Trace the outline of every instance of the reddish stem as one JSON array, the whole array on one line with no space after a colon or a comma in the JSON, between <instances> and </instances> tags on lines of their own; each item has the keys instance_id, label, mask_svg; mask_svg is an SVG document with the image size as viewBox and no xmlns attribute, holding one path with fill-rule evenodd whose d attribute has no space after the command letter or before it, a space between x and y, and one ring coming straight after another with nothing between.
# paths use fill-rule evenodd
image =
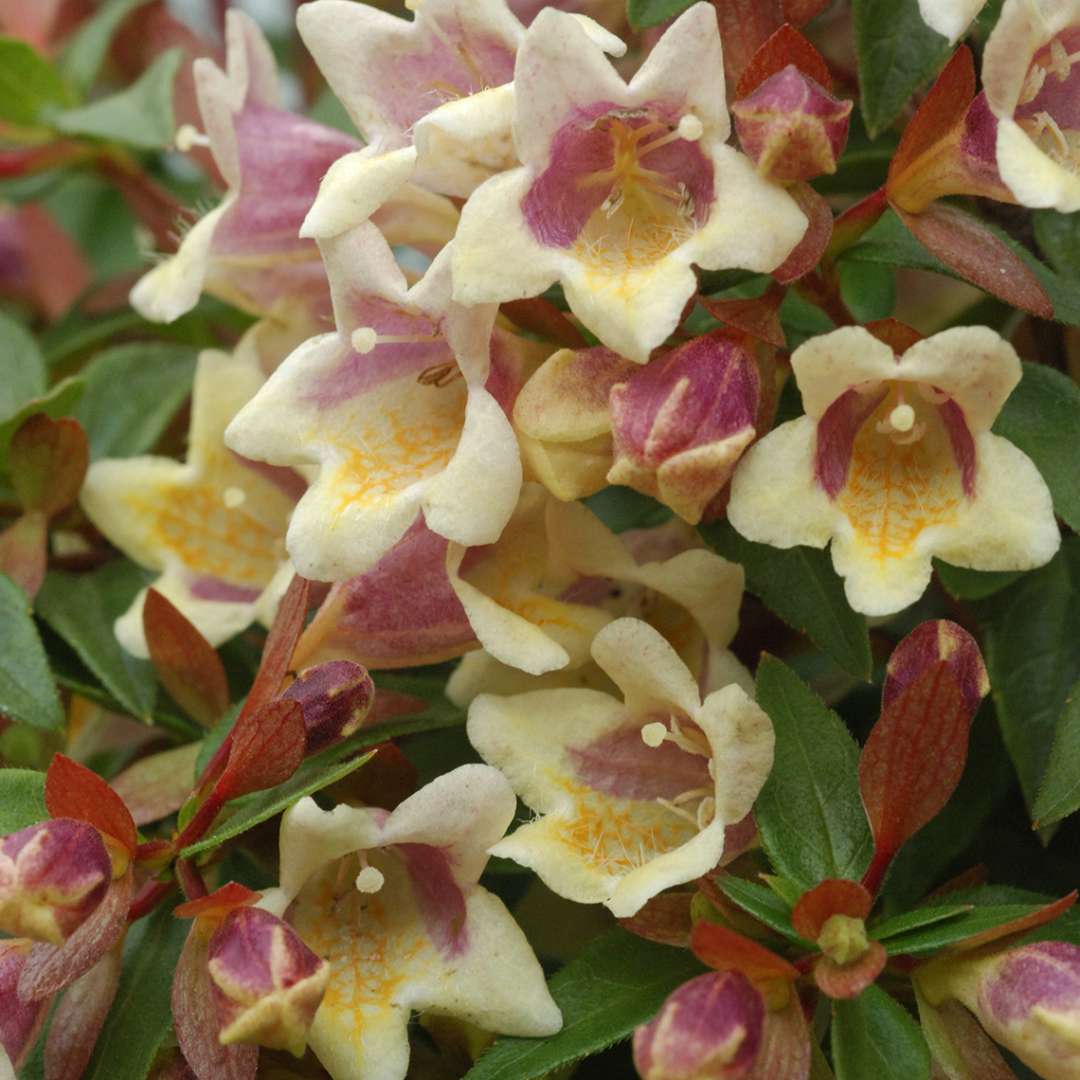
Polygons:
<instances>
[{"instance_id":1,"label":"reddish stem","mask_svg":"<svg viewBox=\"0 0 1080 1080\"><path fill-rule=\"evenodd\" d=\"M210 827L226 801L227 796L215 787L210 793L183 830L173 841L174 850L179 851L200 839Z\"/></svg>"},{"instance_id":2,"label":"reddish stem","mask_svg":"<svg viewBox=\"0 0 1080 1080\"><path fill-rule=\"evenodd\" d=\"M143 917L153 910L174 888L175 882L148 881L133 900L128 910L128 922L132 923Z\"/></svg>"},{"instance_id":3,"label":"reddish stem","mask_svg":"<svg viewBox=\"0 0 1080 1080\"><path fill-rule=\"evenodd\" d=\"M876 895L891 862L896 853L895 850L877 848L870 865L862 878L861 883L871 894Z\"/></svg>"},{"instance_id":4,"label":"reddish stem","mask_svg":"<svg viewBox=\"0 0 1080 1080\"><path fill-rule=\"evenodd\" d=\"M187 900L199 899L209 894L208 890L198 869L190 859L179 859L175 865L177 878Z\"/></svg>"}]
</instances>

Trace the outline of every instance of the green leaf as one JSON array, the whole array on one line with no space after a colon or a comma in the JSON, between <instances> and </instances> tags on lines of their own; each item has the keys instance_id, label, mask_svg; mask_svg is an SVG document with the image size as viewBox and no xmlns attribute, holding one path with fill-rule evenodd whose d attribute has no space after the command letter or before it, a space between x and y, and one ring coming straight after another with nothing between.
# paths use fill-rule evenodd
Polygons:
<instances>
[{"instance_id":1,"label":"green leaf","mask_svg":"<svg viewBox=\"0 0 1080 1080\"><path fill-rule=\"evenodd\" d=\"M153 575L126 560L120 558L90 573L76 574L56 572L49 573L37 599L37 612L54 632L63 638L108 692L131 715L149 723L157 694L157 683L150 662L133 657L122 649L115 636L114 622L128 608L138 592L152 581Z\"/></svg>"},{"instance_id":2,"label":"green leaf","mask_svg":"<svg viewBox=\"0 0 1080 1080\"><path fill-rule=\"evenodd\" d=\"M583 501L608 528L617 533L632 529L654 527L671 519L672 512L657 501L630 488L618 485L610 485Z\"/></svg>"},{"instance_id":3,"label":"green leaf","mask_svg":"<svg viewBox=\"0 0 1080 1080\"><path fill-rule=\"evenodd\" d=\"M1080 639L1080 537L1070 536L1049 565L1027 574L1012 586L976 604L976 613L983 632L983 649L991 683L991 692L1006 748L1016 768L1027 805L1032 808L1049 761L1051 745L1071 690L1080 675L1080 652L1075 645Z\"/></svg>"},{"instance_id":4,"label":"green leaf","mask_svg":"<svg viewBox=\"0 0 1080 1080\"><path fill-rule=\"evenodd\" d=\"M838 266L841 295L842 299L857 321L861 323L887 318L892 315L896 296L894 273L891 268L880 264L872 267L855 263L841 261Z\"/></svg>"},{"instance_id":5,"label":"green leaf","mask_svg":"<svg viewBox=\"0 0 1080 1080\"><path fill-rule=\"evenodd\" d=\"M47 122L46 117L50 106L65 106L71 103L70 92L56 69L27 43L16 38L0 35L0 120L22 127L31 127Z\"/></svg>"},{"instance_id":6,"label":"green leaf","mask_svg":"<svg viewBox=\"0 0 1080 1080\"><path fill-rule=\"evenodd\" d=\"M773 721L776 739L774 767L755 805L755 816L766 849L777 871L807 890L827 878L849 878L858 880L868 863L872 849L872 838L857 786L858 748L842 721L782 662L765 654L757 672L757 701Z\"/></svg>"},{"instance_id":7,"label":"green leaf","mask_svg":"<svg viewBox=\"0 0 1080 1080\"><path fill-rule=\"evenodd\" d=\"M48 392L27 401L14 413L0 423L0 471L6 470L7 466L8 451L12 437L24 421L36 413L43 413L54 419L71 414L83 394L84 382L81 378L66 378L51 388Z\"/></svg>"},{"instance_id":8,"label":"green leaf","mask_svg":"<svg viewBox=\"0 0 1080 1080\"><path fill-rule=\"evenodd\" d=\"M125 943L123 968L115 997L82 1080L145 1080L155 1056L172 1023L170 1000L173 973L191 925L189 921L174 917L170 908L166 905L132 926Z\"/></svg>"},{"instance_id":9,"label":"green leaf","mask_svg":"<svg viewBox=\"0 0 1080 1080\"><path fill-rule=\"evenodd\" d=\"M230 813L205 837L184 849L182 855L187 858L211 849L282 812L302 797L312 794L363 765L371 755L353 756L357 752L402 736L462 725L465 718L463 712L448 704L441 704L395 723L384 723L358 732L349 738L307 759L290 779L274 788L244 796L230 804ZM209 757L205 746L196 763L196 772L201 771ZM209 743L229 718L212 731L205 742Z\"/></svg>"},{"instance_id":10,"label":"green leaf","mask_svg":"<svg viewBox=\"0 0 1080 1080\"><path fill-rule=\"evenodd\" d=\"M64 725L64 716L45 652L32 619L26 594L5 575L0 573L0 712L19 722L44 730L58 730Z\"/></svg>"},{"instance_id":11,"label":"green leaf","mask_svg":"<svg viewBox=\"0 0 1080 1080\"><path fill-rule=\"evenodd\" d=\"M0 770L0 836L20 830L43 820L49 816L44 799L44 774L30 769L6 768Z\"/></svg>"},{"instance_id":12,"label":"green leaf","mask_svg":"<svg viewBox=\"0 0 1080 1080\"><path fill-rule=\"evenodd\" d=\"M1046 770L1032 811L1034 819L1040 827L1057 822L1080 809L1080 681L1073 684L1058 722Z\"/></svg>"},{"instance_id":13,"label":"green leaf","mask_svg":"<svg viewBox=\"0 0 1080 1080\"><path fill-rule=\"evenodd\" d=\"M120 25L133 10L146 4L150 0L105 0L96 13L84 21L68 41L60 58L61 68L77 89L84 94L92 87L113 38Z\"/></svg>"},{"instance_id":14,"label":"green leaf","mask_svg":"<svg viewBox=\"0 0 1080 1080\"><path fill-rule=\"evenodd\" d=\"M1007 400L993 427L993 431L1013 443L1033 460L1051 491L1055 510L1074 530L1080 530L1080 471L1077 467L1077 449L1080 445L1080 387L1065 375L1047 366L1024 362L1022 379Z\"/></svg>"},{"instance_id":15,"label":"green leaf","mask_svg":"<svg viewBox=\"0 0 1080 1080\"><path fill-rule=\"evenodd\" d=\"M686 981L705 971L688 950L651 943L616 927L594 941L550 980L549 989L563 1016L563 1029L548 1039L500 1037L466 1075L466 1080L530 1080L604 1049L629 1036L635 1027L651 1019L668 995Z\"/></svg>"},{"instance_id":16,"label":"green leaf","mask_svg":"<svg viewBox=\"0 0 1080 1080\"><path fill-rule=\"evenodd\" d=\"M1064 276L1074 279L1080 279L1080 213L1063 214L1052 210L1035 210L1032 214L1036 239L1045 256L1054 269Z\"/></svg>"},{"instance_id":17,"label":"green leaf","mask_svg":"<svg viewBox=\"0 0 1080 1080\"><path fill-rule=\"evenodd\" d=\"M29 400L44 394L46 389L46 368L41 353L33 336L18 322L0 311L0 420L5 420L15 414Z\"/></svg>"},{"instance_id":18,"label":"green leaf","mask_svg":"<svg viewBox=\"0 0 1080 1080\"><path fill-rule=\"evenodd\" d=\"M135 83L121 92L79 108L68 110L54 117L54 127L68 134L94 137L117 142L140 149L157 149L168 145L174 137L173 99L173 82L182 58L181 49L171 49L160 56Z\"/></svg>"},{"instance_id":19,"label":"green leaf","mask_svg":"<svg viewBox=\"0 0 1080 1080\"><path fill-rule=\"evenodd\" d=\"M708 543L723 556L742 565L746 573L746 587L795 630L805 634L848 673L867 680L871 671L871 655L866 620L848 605L841 582L825 552L802 546L783 550L745 540L725 521L701 527L701 532Z\"/></svg>"},{"instance_id":20,"label":"green leaf","mask_svg":"<svg viewBox=\"0 0 1080 1080\"><path fill-rule=\"evenodd\" d=\"M680 14L694 4L695 0L627 0L627 16L632 28L638 30L659 24Z\"/></svg>"},{"instance_id":21,"label":"green leaf","mask_svg":"<svg viewBox=\"0 0 1080 1080\"><path fill-rule=\"evenodd\" d=\"M795 932L791 924L791 908L770 889L747 880L728 874L719 878L716 883L729 899L764 924L802 948L810 949L815 947Z\"/></svg>"},{"instance_id":22,"label":"green leaf","mask_svg":"<svg viewBox=\"0 0 1080 1080\"><path fill-rule=\"evenodd\" d=\"M990 596L1018 580L1023 576L1023 571L978 571L953 566L934 559L934 567L942 584L951 595L961 600L978 600Z\"/></svg>"},{"instance_id":23,"label":"green leaf","mask_svg":"<svg viewBox=\"0 0 1080 1080\"><path fill-rule=\"evenodd\" d=\"M858 60L861 108L869 134L874 138L892 124L917 89L937 73L951 50L950 42L927 26L920 13L918 0L852 0L853 23Z\"/></svg>"},{"instance_id":24,"label":"green leaf","mask_svg":"<svg viewBox=\"0 0 1080 1080\"><path fill-rule=\"evenodd\" d=\"M987 904L974 907L964 913L902 933L897 934L883 942L889 955L924 956L935 953L949 945L955 944L984 931L1006 924L1040 909L1041 904L1015 903ZM942 906L951 909L956 905L946 903Z\"/></svg>"},{"instance_id":25,"label":"green leaf","mask_svg":"<svg viewBox=\"0 0 1080 1080\"><path fill-rule=\"evenodd\" d=\"M99 353L82 372L87 387L75 415L87 432L92 459L126 457L144 453L153 448L190 392L196 363L196 350L188 346L166 343L140 343L117 346Z\"/></svg>"},{"instance_id":26,"label":"green leaf","mask_svg":"<svg viewBox=\"0 0 1080 1080\"><path fill-rule=\"evenodd\" d=\"M907 1011L879 987L872 985L855 998L844 1001L834 1001L831 1043L837 1080L929 1080L931 1065L930 1053L919 1027Z\"/></svg>"},{"instance_id":27,"label":"green leaf","mask_svg":"<svg viewBox=\"0 0 1080 1080\"><path fill-rule=\"evenodd\" d=\"M972 904L942 904L923 907L886 919L869 928L870 936L876 940L883 941L917 929L954 918L958 915L971 911Z\"/></svg>"}]
</instances>

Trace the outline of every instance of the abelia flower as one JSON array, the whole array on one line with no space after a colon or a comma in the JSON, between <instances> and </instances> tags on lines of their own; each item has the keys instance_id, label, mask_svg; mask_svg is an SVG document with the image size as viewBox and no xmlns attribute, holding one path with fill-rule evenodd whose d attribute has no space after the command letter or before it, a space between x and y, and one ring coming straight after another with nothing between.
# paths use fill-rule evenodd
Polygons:
<instances>
[{"instance_id":1,"label":"abelia flower","mask_svg":"<svg viewBox=\"0 0 1080 1080\"><path fill-rule=\"evenodd\" d=\"M641 620L622 618L603 628L592 642L592 656L619 688L623 699L593 689L561 688L502 697L484 694L472 701L467 724L468 737L483 759L502 770L522 800L540 816L490 849L534 870L555 893L580 903L603 903L618 917L630 917L661 890L695 879L715 867L724 855L725 828L744 819L772 767L774 736L768 716L734 683L701 699L697 682L666 639Z\"/></svg>"},{"instance_id":2,"label":"abelia flower","mask_svg":"<svg viewBox=\"0 0 1080 1080\"><path fill-rule=\"evenodd\" d=\"M375 688L371 677L361 665L347 660L333 660L303 670L281 696L285 700L297 701L301 706L307 735L306 750L311 753L349 736L364 724L374 704Z\"/></svg>"},{"instance_id":3,"label":"abelia flower","mask_svg":"<svg viewBox=\"0 0 1080 1080\"><path fill-rule=\"evenodd\" d=\"M681 537L671 549L638 559L624 540L610 532L591 511L577 503L559 503L535 485L526 485L519 505L499 541L487 548L467 549L451 544L447 554L448 577L475 635L491 657L503 664L535 676L565 668L584 679L595 633L619 616L634 615L648 618L698 672L711 647L722 652L736 631L744 577L741 568ZM451 691L456 697L465 690L459 682Z\"/></svg>"},{"instance_id":4,"label":"abelia flower","mask_svg":"<svg viewBox=\"0 0 1080 1080\"><path fill-rule=\"evenodd\" d=\"M915 343L901 355L862 327L845 327L803 343L791 359L807 415L780 426L748 450L733 478L727 516L746 538L784 548L802 544L822 548L832 539L832 559L853 608L869 615L889 615L916 601L929 583L933 555L958 566L984 570L1029 569L1046 563L1061 544L1049 492L1031 459L989 429L1021 374L1019 358L1008 343L986 327L956 327Z\"/></svg>"},{"instance_id":5,"label":"abelia flower","mask_svg":"<svg viewBox=\"0 0 1080 1080\"><path fill-rule=\"evenodd\" d=\"M1043 941L1003 951L962 954L932 961L916 973L916 984L926 1004L940 1008L955 1000L974 1013L984 1031L1046 1080L1073 1080L1080 1075L1080 947L1062 941Z\"/></svg>"},{"instance_id":6,"label":"abelia flower","mask_svg":"<svg viewBox=\"0 0 1080 1080\"><path fill-rule=\"evenodd\" d=\"M84 922L100 904L113 877L112 861L99 831L88 823L64 818L60 818L33 825L0 839L0 928L6 933L60 945Z\"/></svg>"},{"instance_id":7,"label":"abelia flower","mask_svg":"<svg viewBox=\"0 0 1080 1080\"><path fill-rule=\"evenodd\" d=\"M988 103L998 121L996 148L998 168L1002 179L1022 206L1050 207L1067 214L1080 209L1080 0L1007 0L984 52L982 76Z\"/></svg>"},{"instance_id":8,"label":"abelia flower","mask_svg":"<svg viewBox=\"0 0 1080 1080\"><path fill-rule=\"evenodd\" d=\"M284 912L305 942L330 964L330 980L310 1033L310 1046L334 1080L401 1080L407 1073L409 1053L407 1026L411 1011L428 1009L458 1017L490 1031L523 1036L553 1035L562 1020L529 944L501 901L477 884L492 847L514 817L515 800L508 784L496 770L472 763L447 772L399 804L394 811L340 805L328 813L307 797L284 814L281 832L281 885L259 903L265 909Z\"/></svg>"},{"instance_id":9,"label":"abelia flower","mask_svg":"<svg viewBox=\"0 0 1080 1080\"><path fill-rule=\"evenodd\" d=\"M973 20L985 5L986 0L918 0L920 14L928 26L952 42L956 42L965 32Z\"/></svg>"},{"instance_id":10,"label":"abelia flower","mask_svg":"<svg viewBox=\"0 0 1080 1080\"><path fill-rule=\"evenodd\" d=\"M766 1013L764 1001L747 978L737 971L709 972L692 979L670 994L657 1014L651 1021L635 1030L633 1041L634 1063L641 1080L745 1080L749 1075L762 1044Z\"/></svg>"},{"instance_id":11,"label":"abelia flower","mask_svg":"<svg viewBox=\"0 0 1080 1080\"><path fill-rule=\"evenodd\" d=\"M328 302L325 276L315 243L299 237L299 228L315 197L321 179L336 160L359 149L355 138L282 108L274 57L260 30L248 16L233 8L226 15L227 69L224 73L211 59L198 59L193 67L205 136L180 129L177 143L182 147L207 143L229 188L224 200L185 233L178 252L144 276L132 290L131 304L148 319L169 322L192 309L203 289L254 314L267 314L282 297L323 312ZM394 241L434 252L452 235L457 216L451 203L411 186L400 190L379 219Z\"/></svg>"},{"instance_id":12,"label":"abelia flower","mask_svg":"<svg viewBox=\"0 0 1080 1080\"><path fill-rule=\"evenodd\" d=\"M321 244L331 285L337 330L309 340L292 353L230 424L225 440L237 454L278 465L314 465L318 474L296 508L288 530L287 547L300 574L316 580L339 581L370 569L406 534L421 514L431 531L468 545L495 541L512 512L521 483L521 467L513 430L494 394L517 362L516 342L494 324L495 306L466 309L450 300L449 253L439 256L418 283L410 289L379 229L367 223Z\"/></svg>"},{"instance_id":13,"label":"abelia flower","mask_svg":"<svg viewBox=\"0 0 1080 1080\"><path fill-rule=\"evenodd\" d=\"M732 111L741 148L755 163L761 176L782 182L804 181L836 171L837 163L846 143L853 102L837 99L823 86L792 63L765 80L749 94L732 103Z\"/></svg>"},{"instance_id":14,"label":"abelia flower","mask_svg":"<svg viewBox=\"0 0 1080 1080\"><path fill-rule=\"evenodd\" d=\"M292 471L268 469L228 450L222 440L226 426L265 381L257 362L243 342L232 355L207 350L199 356L192 396L192 414L186 463L155 456L99 460L90 466L81 495L82 506L97 529L135 561L161 574L151 586L168 598L213 645L220 644L258 619L268 622L292 572L285 558L285 527L304 482ZM141 614L147 590L143 590L116 623L116 635L125 649L137 656L148 656Z\"/></svg>"},{"instance_id":15,"label":"abelia flower","mask_svg":"<svg viewBox=\"0 0 1080 1080\"><path fill-rule=\"evenodd\" d=\"M33 945L31 941L21 938L0 939L0 1077L14 1077L32 1049L49 1010L50 999L25 1000L18 994L18 984Z\"/></svg>"},{"instance_id":16,"label":"abelia flower","mask_svg":"<svg viewBox=\"0 0 1080 1080\"><path fill-rule=\"evenodd\" d=\"M784 191L760 178L747 158L725 144L731 128L725 105L720 41L713 6L702 1L685 12L662 37L628 85L614 72L601 46L572 14L546 9L533 22L518 53L514 84L514 139L522 166L491 178L472 194L465 206L454 244L454 298L464 304L530 298L560 280L571 309L604 345L640 364L675 329L696 286L692 263L711 270L737 266L766 272L781 264L805 232L808 219Z\"/></svg>"}]
</instances>

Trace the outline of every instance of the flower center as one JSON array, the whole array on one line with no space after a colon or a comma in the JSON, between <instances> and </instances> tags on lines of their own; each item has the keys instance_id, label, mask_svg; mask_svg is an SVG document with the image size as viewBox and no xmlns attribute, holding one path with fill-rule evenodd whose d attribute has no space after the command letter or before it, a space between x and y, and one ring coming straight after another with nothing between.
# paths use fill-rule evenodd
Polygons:
<instances>
[{"instance_id":1,"label":"flower center","mask_svg":"<svg viewBox=\"0 0 1080 1080\"><path fill-rule=\"evenodd\" d=\"M687 753L707 758L709 778L714 778L714 764L710 747L704 734L697 726L684 728L677 717L671 713L667 722L653 721L646 724L641 728L641 737L646 746L656 750L667 741ZM658 804L689 823L699 830L706 828L712 821L715 815L714 789L710 786L700 786L687 789L670 799L659 797L655 799Z\"/></svg>"},{"instance_id":2,"label":"flower center","mask_svg":"<svg viewBox=\"0 0 1080 1080\"><path fill-rule=\"evenodd\" d=\"M1016 116L1016 120L1038 147L1059 165L1074 173L1080 173L1080 68L1075 67L1080 59L1080 31L1070 31L1053 40L1037 54L1030 67L1021 92Z\"/></svg>"}]
</instances>

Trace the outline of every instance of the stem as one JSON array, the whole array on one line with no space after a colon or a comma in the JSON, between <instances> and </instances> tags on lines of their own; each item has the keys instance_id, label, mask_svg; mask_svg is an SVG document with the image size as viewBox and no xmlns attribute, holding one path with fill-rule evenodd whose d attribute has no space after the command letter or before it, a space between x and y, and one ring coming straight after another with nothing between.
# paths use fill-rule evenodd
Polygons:
<instances>
[{"instance_id":1,"label":"stem","mask_svg":"<svg viewBox=\"0 0 1080 1080\"><path fill-rule=\"evenodd\" d=\"M893 850L877 848L875 852L871 863L860 882L872 895L876 895L884 878L888 868L896 852Z\"/></svg>"},{"instance_id":2,"label":"stem","mask_svg":"<svg viewBox=\"0 0 1080 1080\"><path fill-rule=\"evenodd\" d=\"M146 883L133 900L128 910L128 922L132 923L143 917L153 910L175 887L175 882L150 881Z\"/></svg>"},{"instance_id":3,"label":"stem","mask_svg":"<svg viewBox=\"0 0 1080 1080\"><path fill-rule=\"evenodd\" d=\"M197 867L190 859L179 859L175 865L177 878L187 900L199 899L209 894L208 890Z\"/></svg>"},{"instance_id":4,"label":"stem","mask_svg":"<svg viewBox=\"0 0 1080 1080\"><path fill-rule=\"evenodd\" d=\"M179 851L200 839L210 827L223 806L226 800L215 788L199 808L183 830L173 841L173 846L175 850Z\"/></svg>"}]
</instances>

